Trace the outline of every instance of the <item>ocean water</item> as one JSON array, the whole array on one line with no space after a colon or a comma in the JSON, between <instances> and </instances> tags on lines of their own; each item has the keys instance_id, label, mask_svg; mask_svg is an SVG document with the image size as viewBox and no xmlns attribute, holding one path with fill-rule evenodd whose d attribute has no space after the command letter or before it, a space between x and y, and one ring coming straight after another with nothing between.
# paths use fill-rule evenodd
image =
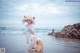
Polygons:
<instances>
[{"instance_id":1,"label":"ocean water","mask_svg":"<svg viewBox=\"0 0 80 53\"><path fill-rule=\"evenodd\" d=\"M80 53L80 40L75 39L61 38L56 38L53 36L46 35L49 33L47 32L50 32L52 28L37 28L35 29L36 35L34 36L39 37L43 40L42 41L44 46L43 53ZM0 48L5 48L5 52L8 53L28 53L28 45L26 43L26 36L24 32L25 32L25 28L15 27L0 27ZM58 30L59 29L55 30L58 31Z\"/></svg>"}]
</instances>

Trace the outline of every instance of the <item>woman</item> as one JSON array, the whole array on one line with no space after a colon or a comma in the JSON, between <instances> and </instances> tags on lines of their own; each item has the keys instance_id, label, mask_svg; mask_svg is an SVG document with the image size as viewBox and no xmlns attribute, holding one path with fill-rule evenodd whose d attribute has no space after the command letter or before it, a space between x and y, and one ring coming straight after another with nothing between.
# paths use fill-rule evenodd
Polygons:
<instances>
[{"instance_id":1,"label":"woman","mask_svg":"<svg viewBox=\"0 0 80 53\"><path fill-rule=\"evenodd\" d=\"M27 44L29 44L29 49L30 49L34 48L36 40L35 38L35 34L33 26L34 24L35 17L25 16L24 17L23 22L26 26L26 32ZM33 43L33 41L34 41L34 42Z\"/></svg>"}]
</instances>

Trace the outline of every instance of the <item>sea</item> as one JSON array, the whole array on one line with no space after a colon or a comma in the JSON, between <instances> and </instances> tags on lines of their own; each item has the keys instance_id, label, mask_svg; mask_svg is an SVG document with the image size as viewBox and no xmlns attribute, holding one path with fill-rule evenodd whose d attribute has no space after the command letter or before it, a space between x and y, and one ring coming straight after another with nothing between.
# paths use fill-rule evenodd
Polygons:
<instances>
[{"instance_id":1,"label":"sea","mask_svg":"<svg viewBox=\"0 0 80 53\"><path fill-rule=\"evenodd\" d=\"M36 27L35 30L36 35L34 36L39 37L42 39L42 40L44 48L43 49L43 53L80 53L80 40L76 39L61 38L55 38L54 35L47 35L48 33L52 31L53 28L48 27L50 28L46 27L42 28L40 27ZM0 48L5 48L5 53L29 53L28 50L28 44L26 43L26 39L25 28L17 27L11 27L1 26L0 29ZM59 27L58 29L55 29L55 31L60 31Z\"/></svg>"}]
</instances>

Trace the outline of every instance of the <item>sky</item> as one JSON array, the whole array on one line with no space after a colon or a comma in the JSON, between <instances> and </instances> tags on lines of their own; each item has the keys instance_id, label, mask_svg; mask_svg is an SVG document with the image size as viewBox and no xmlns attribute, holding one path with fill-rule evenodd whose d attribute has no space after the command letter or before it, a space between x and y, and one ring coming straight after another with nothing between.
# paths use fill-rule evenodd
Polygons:
<instances>
[{"instance_id":1,"label":"sky","mask_svg":"<svg viewBox=\"0 0 80 53\"><path fill-rule=\"evenodd\" d=\"M24 16L24 15L29 16L34 16L36 18L35 21L35 26L38 27L62 27L66 25L78 23L80 23L80 2L65 2L68 0L0 0L0 25L16 26L21 26L22 28L23 25L22 20Z\"/></svg>"}]
</instances>

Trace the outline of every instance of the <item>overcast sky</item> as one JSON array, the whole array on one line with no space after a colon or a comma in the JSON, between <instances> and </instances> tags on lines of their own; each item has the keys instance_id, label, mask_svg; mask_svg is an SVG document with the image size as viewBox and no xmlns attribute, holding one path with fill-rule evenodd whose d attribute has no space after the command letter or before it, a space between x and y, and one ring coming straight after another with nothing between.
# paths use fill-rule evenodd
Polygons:
<instances>
[{"instance_id":1,"label":"overcast sky","mask_svg":"<svg viewBox=\"0 0 80 53\"><path fill-rule=\"evenodd\" d=\"M49 27L47 26L52 27L50 26L55 27L59 27L60 26L61 27L69 24L80 23L80 2L66 2L66 0L0 0L0 24L3 24L16 25L16 24L22 26L23 25L21 20L22 20L24 15L26 15L35 16L36 18L35 22L36 20L36 26L45 27L45 26Z\"/></svg>"}]
</instances>

